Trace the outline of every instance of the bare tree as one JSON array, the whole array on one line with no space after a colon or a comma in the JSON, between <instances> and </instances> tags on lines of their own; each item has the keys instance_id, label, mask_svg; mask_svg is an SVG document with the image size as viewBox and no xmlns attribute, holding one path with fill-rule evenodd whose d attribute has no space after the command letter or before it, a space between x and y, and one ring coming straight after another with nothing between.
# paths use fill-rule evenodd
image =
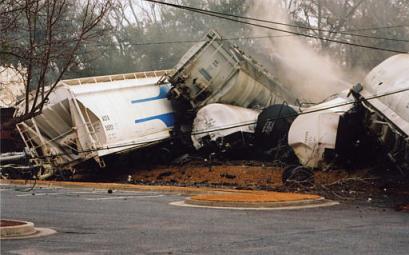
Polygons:
<instances>
[{"instance_id":1,"label":"bare tree","mask_svg":"<svg viewBox=\"0 0 409 255\"><path fill-rule=\"evenodd\" d=\"M347 30L351 23L353 17L366 0L294 0L289 3L291 10L291 16L294 21L299 24L306 27L313 27L317 29L304 31L320 38L325 37L329 39L334 39L340 36L339 31ZM328 49L330 45L330 41L319 40L322 49Z\"/></svg>"},{"instance_id":2,"label":"bare tree","mask_svg":"<svg viewBox=\"0 0 409 255\"><path fill-rule=\"evenodd\" d=\"M35 116L41 112L49 96L67 71L76 63L76 54L82 44L101 35L101 31L95 28L109 11L113 0L88 0L84 1L54 0L0 0L0 30L2 35L0 41L0 65L18 65L24 67L25 89L25 108L23 114L3 125L10 126Z\"/></svg>"}]
</instances>

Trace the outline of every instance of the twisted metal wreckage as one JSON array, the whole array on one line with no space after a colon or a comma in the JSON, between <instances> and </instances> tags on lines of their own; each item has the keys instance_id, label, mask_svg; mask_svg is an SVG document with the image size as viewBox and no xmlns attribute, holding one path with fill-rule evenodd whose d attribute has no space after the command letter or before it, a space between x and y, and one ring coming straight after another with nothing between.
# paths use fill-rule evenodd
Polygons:
<instances>
[{"instance_id":1,"label":"twisted metal wreckage","mask_svg":"<svg viewBox=\"0 0 409 255\"><path fill-rule=\"evenodd\" d=\"M173 70L144 72L66 80L61 81L52 93L41 114L18 124L17 128L26 147L26 153L33 165L38 168L37 178L47 178L62 169L74 172L80 168L83 162L94 160L103 168L106 156L126 152L159 144L168 145L174 141L189 137L195 148L199 150L212 146L225 150L240 144L247 146L254 143L265 150L270 150L285 144L291 147L299 162L304 168L316 168L337 157L344 158L353 157L369 143L376 143L386 157L404 174L409 172L409 54L396 55L388 59L372 70L363 82L350 90L341 92L333 98L323 103L306 108L296 106L297 100L288 89L254 60L226 41L214 31L209 31L205 40L194 45L181 59ZM299 166L292 166L286 171L294 171Z\"/></svg>"}]
</instances>

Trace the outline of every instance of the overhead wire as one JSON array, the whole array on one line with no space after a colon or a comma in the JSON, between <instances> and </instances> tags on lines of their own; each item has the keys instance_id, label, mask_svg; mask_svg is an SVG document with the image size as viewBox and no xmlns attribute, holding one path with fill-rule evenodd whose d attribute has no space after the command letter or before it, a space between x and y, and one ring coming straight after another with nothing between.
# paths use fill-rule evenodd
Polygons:
<instances>
[{"instance_id":1,"label":"overhead wire","mask_svg":"<svg viewBox=\"0 0 409 255\"><path fill-rule=\"evenodd\" d=\"M183 44L203 42L207 40L202 39L200 40L184 40L166 41L144 42L126 42L125 41L124 46L153 46L157 45L174 44L179 44L183 43ZM230 41L251 40L260 39L277 38L281 38L297 36L298 35L294 35L291 34L287 35L274 35L254 36L232 37L228 38L224 38L218 39L221 41ZM120 48L115 44L93 44L92 47L105 47L110 46L111 48L107 50L116 50ZM87 51L85 52L91 52L91 50ZM106 50L108 49L103 49Z\"/></svg>"},{"instance_id":2,"label":"overhead wire","mask_svg":"<svg viewBox=\"0 0 409 255\"><path fill-rule=\"evenodd\" d=\"M390 29L396 28L409 27L409 24L401 24L397 25L393 25L383 26L369 27L365 27L361 28L351 29L345 32L363 31L371 31L375 30Z\"/></svg>"},{"instance_id":3,"label":"overhead wire","mask_svg":"<svg viewBox=\"0 0 409 255\"><path fill-rule=\"evenodd\" d=\"M198 12L204 11L208 13L243 19L265 23L284 26L290 27L310 30L314 31L341 34L352 36L368 38L386 40L404 42L409 42L409 40L407 39L388 38L384 37L379 37L367 35L357 34L350 33L350 31L337 31L312 27L281 22L262 19L246 16L242 16L228 13L209 10L176 4L161 1L153 0L143 0L145 1L174 7L183 9L195 11L200 11ZM368 29L362 28L364 29L358 29L354 31L359 31L372 30L374 29ZM399 25L399 27L409 27L409 25ZM391 27L393 26L388 26Z\"/></svg>"},{"instance_id":4,"label":"overhead wire","mask_svg":"<svg viewBox=\"0 0 409 255\"><path fill-rule=\"evenodd\" d=\"M201 13L207 15L212 14L244 19L260 22L304 29L332 33L375 39L403 42L409 42L409 40L405 39L390 38L371 36L359 34L352 34L351 31L366 31L406 27L409 27L409 25L394 25L379 27L365 28L351 29L353 30L335 31L322 29L298 25L255 18L214 11L202 9L159 1L153 0L143 0L150 2L187 10ZM292 33L289 35L279 35L259 36L227 38L223 38L220 40L248 40L255 39L272 38L296 36L306 36L311 38L315 38L328 41L334 39L325 38L321 38L314 35L311 35L295 33L291 31L283 30L282 33ZM204 40L178 40L176 41L143 42L139 43L126 43L126 46L143 46L167 44L190 43L202 42ZM113 46L112 51L119 48L114 44L96 44L92 46ZM376 49L383 50L391 51L398 53L408 53L406 52L399 51L397 52L392 49L387 49L376 47ZM375 48L371 46L361 45L355 45L355 46L375 49ZM338 42L350 45L353 45L348 42ZM231 21L242 22L237 20L233 20ZM215 16L222 19L224 17ZM269 28L277 30L277 29L269 27ZM90 50L85 52L92 52ZM252 25L258 25L257 23Z\"/></svg>"},{"instance_id":5,"label":"overhead wire","mask_svg":"<svg viewBox=\"0 0 409 255\"><path fill-rule=\"evenodd\" d=\"M409 27L409 24L401 24L399 25L393 25L377 27L370 27L364 28L350 29L347 31L342 31L344 32L348 32L365 31L372 31L386 29L392 29L396 28Z\"/></svg>"},{"instance_id":6,"label":"overhead wire","mask_svg":"<svg viewBox=\"0 0 409 255\"><path fill-rule=\"evenodd\" d=\"M407 51L391 49L361 44L344 41L333 39L325 38L325 37L307 34L268 26L260 24L253 23L233 18L231 18L224 14L214 14L206 10L202 9L194 8L186 6L173 4L154 0L143 0L145 1L169 6L194 12L203 14L209 16L215 17L235 22L249 25L275 31L287 33L295 35L309 38L318 39L325 41L342 44L352 46L369 49L384 51L396 53L401 53L405 54L408 53Z\"/></svg>"},{"instance_id":7,"label":"overhead wire","mask_svg":"<svg viewBox=\"0 0 409 255\"><path fill-rule=\"evenodd\" d=\"M190 43L194 43L208 41L204 39L199 39L201 40L186 40L166 41L149 42L133 43L126 43L125 46L137 46L154 45L169 44ZM286 37L295 36L293 35L266 35L262 36L249 36L239 37L221 38L220 41L227 41L246 40L258 39L275 38ZM116 46L113 44L97 44L93 46Z\"/></svg>"},{"instance_id":8,"label":"overhead wire","mask_svg":"<svg viewBox=\"0 0 409 255\"><path fill-rule=\"evenodd\" d=\"M195 43L204 41L206 40L201 40L183 40L167 41L145 42L127 42L124 46L150 46L166 44L192 43ZM247 40L258 39L274 38L287 37L298 36L290 34L291 35L274 35L252 36L235 37L229 38L222 38L219 40L224 41ZM404 27L409 27L409 25L394 25L392 26L376 27L368 28L364 28L343 30L339 32L345 33L343 32L358 31L375 30L388 29ZM99 43L91 45L94 47L103 46L112 46L113 51L119 47L115 44L103 44ZM36 45L36 47L47 47L47 43L42 45ZM21 40L21 38L14 38L15 41ZM398 39L401 41L409 41L409 40ZM378 39L384 39L379 37ZM394 40L389 38L387 39Z\"/></svg>"}]
</instances>

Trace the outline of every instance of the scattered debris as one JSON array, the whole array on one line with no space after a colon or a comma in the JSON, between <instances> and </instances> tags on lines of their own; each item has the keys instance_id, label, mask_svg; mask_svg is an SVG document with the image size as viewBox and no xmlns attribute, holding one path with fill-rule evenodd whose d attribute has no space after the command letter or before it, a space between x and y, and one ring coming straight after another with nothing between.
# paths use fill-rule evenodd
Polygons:
<instances>
[{"instance_id":1,"label":"scattered debris","mask_svg":"<svg viewBox=\"0 0 409 255\"><path fill-rule=\"evenodd\" d=\"M162 173L158 175L157 179L159 180L163 178L164 177L172 175L172 172L168 171L164 172L162 172Z\"/></svg>"},{"instance_id":2,"label":"scattered debris","mask_svg":"<svg viewBox=\"0 0 409 255\"><path fill-rule=\"evenodd\" d=\"M283 171L282 178L283 183L287 185L293 184L302 185L310 185L314 183L314 176L313 172L309 169L302 166L292 166L290 165Z\"/></svg>"},{"instance_id":3,"label":"scattered debris","mask_svg":"<svg viewBox=\"0 0 409 255\"><path fill-rule=\"evenodd\" d=\"M229 179L234 179L237 177L234 175L226 173L222 173L221 175L220 173L220 177L226 178Z\"/></svg>"},{"instance_id":4,"label":"scattered debris","mask_svg":"<svg viewBox=\"0 0 409 255\"><path fill-rule=\"evenodd\" d=\"M409 204L401 204L403 205L398 205L397 208L398 211L409 213Z\"/></svg>"}]
</instances>

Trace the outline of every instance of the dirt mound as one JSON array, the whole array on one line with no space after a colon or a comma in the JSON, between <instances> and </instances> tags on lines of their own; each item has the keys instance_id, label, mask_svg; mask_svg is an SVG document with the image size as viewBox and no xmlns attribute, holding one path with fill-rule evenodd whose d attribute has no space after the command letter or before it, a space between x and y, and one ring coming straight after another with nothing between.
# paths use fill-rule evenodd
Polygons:
<instances>
[{"instance_id":1,"label":"dirt mound","mask_svg":"<svg viewBox=\"0 0 409 255\"><path fill-rule=\"evenodd\" d=\"M215 185L238 186L270 186L281 185L281 177L282 169L275 167L254 166L238 165L222 165L209 167L201 166L190 166L175 167L152 169L154 170L142 170L138 171L133 174L133 179L137 181L148 182L181 183L189 185L200 184Z\"/></svg>"},{"instance_id":2,"label":"dirt mound","mask_svg":"<svg viewBox=\"0 0 409 255\"><path fill-rule=\"evenodd\" d=\"M118 169L101 172L93 172L93 177L86 176L76 181L97 182L115 182L135 184L175 186L182 186L220 188L227 188L239 190L259 190L318 194L329 199L348 201L360 200L372 203L380 201L388 206L394 207L399 204L409 204L409 186L407 182L402 182L402 177L390 178L390 173L378 174L371 169L337 170L329 170L325 171L317 170L313 171L313 182L282 184L282 174L285 167L271 162L249 161L214 161L210 162L204 159L198 159L182 163L164 166L141 166L137 168L124 170Z\"/></svg>"}]
</instances>

